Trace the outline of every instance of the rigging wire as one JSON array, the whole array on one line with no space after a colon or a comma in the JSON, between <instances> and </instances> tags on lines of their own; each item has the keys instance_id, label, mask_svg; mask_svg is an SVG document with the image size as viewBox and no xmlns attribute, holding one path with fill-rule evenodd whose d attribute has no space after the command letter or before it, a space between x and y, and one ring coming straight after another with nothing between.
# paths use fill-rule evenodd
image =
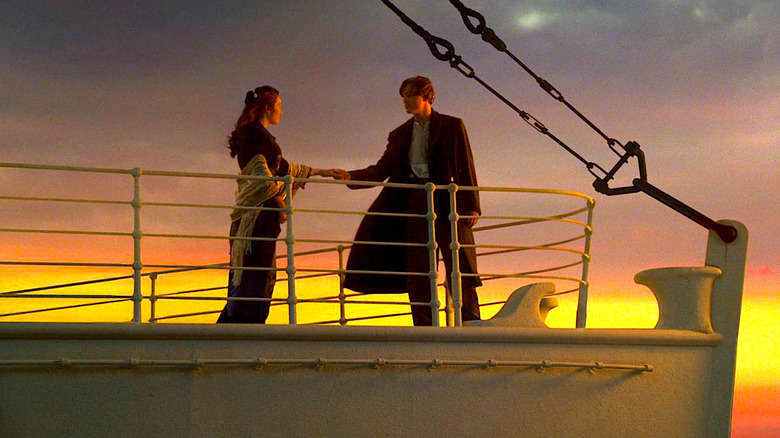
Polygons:
<instances>
[{"instance_id":1,"label":"rigging wire","mask_svg":"<svg viewBox=\"0 0 780 438\"><path fill-rule=\"evenodd\" d=\"M506 54L533 78L543 90L556 100L563 104L591 128L607 141L607 143L611 150L619 156L623 156L620 152L614 148L615 143L625 150L625 147L617 140L608 136L578 110L568 102L559 90L546 80L538 75L510 51L508 50L507 46L496 34L493 29L487 27L486 21L482 15L476 11L466 7L460 0L450 0L451 4L456 7L460 13L464 23L470 32L481 36L483 40L491 45L499 51ZM477 20L477 25L472 20L472 19Z\"/></svg>"},{"instance_id":2,"label":"rigging wire","mask_svg":"<svg viewBox=\"0 0 780 438\"><path fill-rule=\"evenodd\" d=\"M442 61L449 62L450 66L465 76L476 81L519 114L522 119L539 132L549 137L585 165L587 169L596 179L593 183L595 190L606 195L617 195L640 192L645 193L704 227L717 233L726 244L737 239L737 232L734 227L716 222L654 186L648 182L644 154L637 142L629 141L625 145L608 136L565 99L555 87L543 78L539 76L507 49L506 44L486 24L484 17L458 0L450 0L451 4L457 8L467 28L473 33L481 35L482 39L509 56L536 80L541 87L556 100L562 103L602 137L606 140L610 149L619 156L618 162L608 171L597 164L587 160L553 134L537 119L529 113L519 108L475 74L474 69L455 53L454 45L443 38L432 35L406 15L389 0L382 0L399 18L425 41L434 57ZM639 178L635 178L630 186L614 188L609 187L609 183L617 172L632 156L637 158ZM625 152L618 151L614 145L620 146ZM596 169L604 175L597 174Z\"/></svg>"},{"instance_id":3,"label":"rigging wire","mask_svg":"<svg viewBox=\"0 0 780 438\"><path fill-rule=\"evenodd\" d=\"M468 78L473 79L511 108L528 124L542 134L549 137L585 165L589 172L597 178L601 179L600 175L596 173L594 169L600 171L604 177L610 177L608 172L596 163L588 161L551 132L542 122L529 113L519 108L483 80L477 76L473 68L464 61L461 56L455 54L455 50L453 44L444 39L431 34L407 16L389 0L382 0L382 2L416 33L424 39L434 57L442 61L449 62L450 66Z\"/></svg>"}]
</instances>

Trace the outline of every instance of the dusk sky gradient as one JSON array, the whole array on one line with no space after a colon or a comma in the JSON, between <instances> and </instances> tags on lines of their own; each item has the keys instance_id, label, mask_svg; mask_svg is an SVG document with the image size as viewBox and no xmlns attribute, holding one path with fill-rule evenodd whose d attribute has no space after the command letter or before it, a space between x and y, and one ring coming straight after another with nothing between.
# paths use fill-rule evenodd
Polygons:
<instances>
[{"instance_id":1,"label":"dusk sky gradient","mask_svg":"<svg viewBox=\"0 0 780 438\"><path fill-rule=\"evenodd\" d=\"M154 169L234 174L239 170L224 146L249 89L268 83L281 91L284 113L281 124L271 128L288 160L320 167L361 168L376 162L385 148L387 133L406 119L397 88L404 78L419 74L431 78L436 89L435 110L463 118L468 129L480 185L565 189L582 192L597 199L591 280L595 294L601 284L628 292L644 290L633 283L633 273L652 267L700 265L704 258L707 230L642 193L612 197L597 194L585 166L527 124L488 91L432 56L424 42L379 1L291 1L244 2L6 1L0 7L0 161L97 167ZM770 333L780 336L777 289L780 285L780 235L777 231L780 183L780 2L774 0L524 1L464 0L465 5L482 13L513 54L559 89L566 99L613 139L639 142L647 158L649 182L713 219L733 219L745 223L750 232L746 298L761 301ZM465 29L457 10L446 1L398 0L393 3L432 34L449 40L477 75L585 157L609 169L617 160L604 141L540 88L519 66ZM325 199L339 208L356 202L365 209L377 192L356 193L333 185ZM17 184L14 172L0 170L0 191L22 195L38 190ZM208 202L231 203L232 188L196 193ZM638 175L634 161L625 166L614 186L625 185ZM179 191L186 198L196 196L185 183L156 190ZM40 187L58 182L45 177ZM18 214L1 206L2 215Z\"/></svg>"}]
</instances>

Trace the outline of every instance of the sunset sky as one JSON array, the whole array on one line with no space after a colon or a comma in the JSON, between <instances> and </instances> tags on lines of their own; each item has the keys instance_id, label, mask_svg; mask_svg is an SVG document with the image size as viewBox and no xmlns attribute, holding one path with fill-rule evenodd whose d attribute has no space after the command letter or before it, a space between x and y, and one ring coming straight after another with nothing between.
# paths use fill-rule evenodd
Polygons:
<instances>
[{"instance_id":1,"label":"sunset sky","mask_svg":"<svg viewBox=\"0 0 780 438\"><path fill-rule=\"evenodd\" d=\"M579 161L525 123L510 109L478 84L432 56L424 42L379 1L280 1L246 2L49 2L5 1L0 6L0 161L235 174L239 170L224 146L249 89L268 83L281 91L284 113L281 124L271 128L288 160L320 167L361 168L376 162L384 149L387 133L406 119L397 90L402 79L419 74L431 78L436 89L435 110L462 118L468 128L480 185L565 189L582 192L597 199L591 280L594 295L627 297L647 290L633 283L634 273L652 267L701 265L708 231L644 194L609 197L594 192L592 176ZM751 232L743 319L755 323L739 340L759 357L739 359L757 375L740 374L736 423L747 437L751 427L780 431L778 391L777 369L778 348L765 345L780 336L780 257L777 224L780 202L780 3L774 0L500 1L472 0L463 3L481 13L514 55L552 84L578 109L612 138L639 142L647 158L648 181L711 218L743 221ZM618 160L603 140L540 88L519 66L466 30L456 9L446 1L396 0L395 4L432 34L447 39L481 78L582 155L608 169ZM181 200L230 204L234 187L228 180L208 189L185 182L150 187L149 199L175 195ZM0 170L0 194L26 196L56 192L63 175L24 179L18 171ZM377 191L348 192L344 187L326 186L304 192L302 202L366 208ZM216 225L201 217L163 216L151 221L162 230L227 230L227 217L220 211ZM30 246L38 241L3 237L2 258L44 260L50 249ZM0 204L6 227L56 225L43 214L24 215L18 205ZM634 161L625 166L613 186L626 185L637 175ZM111 196L113 189L96 181L90 188L95 198ZM58 222L101 224L100 217L85 214ZM319 222L308 233L327 236L336 224ZM222 249L200 260L208 263L226 261ZM739 401L752 398L766 401L761 411Z\"/></svg>"}]
</instances>

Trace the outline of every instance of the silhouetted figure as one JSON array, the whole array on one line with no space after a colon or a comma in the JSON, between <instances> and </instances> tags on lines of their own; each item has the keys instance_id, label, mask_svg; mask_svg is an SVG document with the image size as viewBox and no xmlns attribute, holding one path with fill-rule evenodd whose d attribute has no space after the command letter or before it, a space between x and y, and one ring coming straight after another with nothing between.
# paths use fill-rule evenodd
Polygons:
<instances>
[{"instance_id":1,"label":"silhouetted figure","mask_svg":"<svg viewBox=\"0 0 780 438\"><path fill-rule=\"evenodd\" d=\"M285 212L254 209L250 207L285 207L286 190L283 181L270 181L239 179L235 207L231 215L232 222L230 230L230 268L266 268L261 270L245 269L230 269L227 297L259 298L271 298L276 279L275 258L276 241L242 240L251 237L277 239L281 230L280 224L286 220ZM282 151L266 127L279 124L282 113L280 93L271 86L262 86L246 93L244 108L229 139L230 156L237 158L242 175L271 176L277 177L291 175L295 178L293 191L303 186L299 179L317 175L342 179L346 177L346 172L339 169L324 170L289 162L282 157ZM216 323L265 323L269 313L270 301L228 301Z\"/></svg>"},{"instance_id":2,"label":"silhouetted figure","mask_svg":"<svg viewBox=\"0 0 780 438\"><path fill-rule=\"evenodd\" d=\"M472 154L465 126L461 119L438 113L432 109L435 93L429 78L418 76L404 80L399 90L405 109L412 117L389 134L386 150L378 162L366 168L349 172L349 179L367 181L385 181L399 183L448 185L453 182L462 186L477 186L477 181ZM355 243L352 248L347 263L347 270L429 272L429 249L420 247L388 246ZM368 215L362 220L355 237L356 241L427 243L428 239L427 219ZM411 302L429 302L431 298L430 279L426 276L410 276L346 273L345 288L368 293L395 293L406 290ZM427 210L425 191L384 187L368 211L424 214ZM436 240L445 264L448 280L452 269L451 232L448 216L450 211L449 194L445 191L435 191L434 203L436 215L435 230ZM482 285L479 277L462 277L462 321L480 319L480 313L476 288ZM477 216L481 214L478 191L458 191L457 196L457 210L460 215ZM461 273L477 273L476 252L474 248L461 248L459 254ZM432 315L430 306L411 306L414 325L432 325ZM477 218L459 221L458 238L461 244L474 244L472 228ZM367 186L349 185L353 190Z\"/></svg>"}]
</instances>

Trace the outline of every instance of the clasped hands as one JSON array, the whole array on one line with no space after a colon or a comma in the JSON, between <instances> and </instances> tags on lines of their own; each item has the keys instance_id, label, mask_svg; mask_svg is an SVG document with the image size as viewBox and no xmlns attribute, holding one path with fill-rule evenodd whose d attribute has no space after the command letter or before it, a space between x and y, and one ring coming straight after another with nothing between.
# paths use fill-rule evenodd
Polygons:
<instances>
[{"instance_id":1,"label":"clasped hands","mask_svg":"<svg viewBox=\"0 0 780 438\"><path fill-rule=\"evenodd\" d=\"M342 169L335 168L329 169L321 169L311 168L311 176L318 176L329 177L338 180L349 180L350 178L349 172Z\"/></svg>"},{"instance_id":2,"label":"clasped hands","mask_svg":"<svg viewBox=\"0 0 780 438\"><path fill-rule=\"evenodd\" d=\"M311 173L312 176L316 176L329 177L338 180L344 180L346 181L351 180L351 176L349 172L342 169L335 168L329 169L320 169L312 168ZM479 214L474 211L463 214L466 216L474 216L463 220L465 227L472 228L477 224ZM280 216L280 221L283 222L287 219L285 214L282 219Z\"/></svg>"}]
</instances>

